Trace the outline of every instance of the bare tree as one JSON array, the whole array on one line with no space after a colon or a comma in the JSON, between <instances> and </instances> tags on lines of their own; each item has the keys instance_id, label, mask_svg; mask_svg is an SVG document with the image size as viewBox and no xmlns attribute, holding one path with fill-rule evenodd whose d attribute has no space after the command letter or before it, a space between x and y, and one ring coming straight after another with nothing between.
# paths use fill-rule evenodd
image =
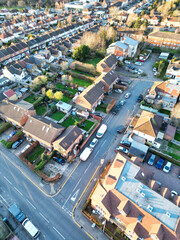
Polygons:
<instances>
[{"instance_id":1,"label":"bare tree","mask_svg":"<svg viewBox=\"0 0 180 240\"><path fill-rule=\"evenodd\" d=\"M172 109L171 116L171 122L175 124L175 125L180 127L180 103L177 103L173 110Z\"/></svg>"}]
</instances>

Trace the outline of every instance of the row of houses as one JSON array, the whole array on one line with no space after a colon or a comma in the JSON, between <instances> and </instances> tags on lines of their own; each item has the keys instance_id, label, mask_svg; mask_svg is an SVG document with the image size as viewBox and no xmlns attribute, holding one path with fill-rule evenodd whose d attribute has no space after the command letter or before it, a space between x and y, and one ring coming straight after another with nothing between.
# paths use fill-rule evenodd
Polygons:
<instances>
[{"instance_id":1,"label":"row of houses","mask_svg":"<svg viewBox=\"0 0 180 240\"><path fill-rule=\"evenodd\" d=\"M16 44L13 45L7 48L3 49L0 50L0 64L6 65L19 59L25 57L25 55L27 55L32 51L36 49L37 50L41 49L46 47L46 44L52 45L54 42L58 42L59 40L64 39L80 31L86 30L94 25L94 21L87 21L85 22L77 23L67 27L53 31L48 34L43 35L35 38L26 42L21 41L20 43Z\"/></svg>"},{"instance_id":2,"label":"row of houses","mask_svg":"<svg viewBox=\"0 0 180 240\"><path fill-rule=\"evenodd\" d=\"M76 126L70 126L66 129L62 126L44 117L36 115L35 109L34 109L33 105L29 103L22 100L18 102L14 103L5 100L0 103L0 118L8 122L17 127L18 129L22 129L28 141L38 141L39 143L50 151L53 149L58 151L63 157L67 158L71 156L76 154L77 149L84 135L84 131Z\"/></svg>"}]
</instances>

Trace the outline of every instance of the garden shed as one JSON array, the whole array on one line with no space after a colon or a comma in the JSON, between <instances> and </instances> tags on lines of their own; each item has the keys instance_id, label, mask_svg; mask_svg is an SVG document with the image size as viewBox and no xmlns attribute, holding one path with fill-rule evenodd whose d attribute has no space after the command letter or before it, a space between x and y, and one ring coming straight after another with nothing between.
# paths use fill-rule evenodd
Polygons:
<instances>
[{"instance_id":1,"label":"garden shed","mask_svg":"<svg viewBox=\"0 0 180 240\"><path fill-rule=\"evenodd\" d=\"M56 105L57 109L62 112L66 113L70 112L71 108L72 110L72 105L66 103L61 101L59 101Z\"/></svg>"}]
</instances>

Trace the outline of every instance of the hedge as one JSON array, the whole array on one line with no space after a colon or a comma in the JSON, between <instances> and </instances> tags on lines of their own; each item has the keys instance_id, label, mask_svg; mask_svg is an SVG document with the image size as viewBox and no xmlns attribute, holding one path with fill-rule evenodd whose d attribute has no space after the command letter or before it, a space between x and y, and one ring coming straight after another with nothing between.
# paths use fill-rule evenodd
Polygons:
<instances>
[{"instance_id":1,"label":"hedge","mask_svg":"<svg viewBox=\"0 0 180 240\"><path fill-rule=\"evenodd\" d=\"M77 78L87 81L94 82L95 80L95 78L93 77L88 76L78 73L72 72L74 71L70 71L71 76Z\"/></svg>"},{"instance_id":2,"label":"hedge","mask_svg":"<svg viewBox=\"0 0 180 240\"><path fill-rule=\"evenodd\" d=\"M20 139L23 135L23 134L22 130L18 132L9 139L8 138L7 142L15 142Z\"/></svg>"},{"instance_id":3,"label":"hedge","mask_svg":"<svg viewBox=\"0 0 180 240\"><path fill-rule=\"evenodd\" d=\"M34 109L43 99L43 97L38 97L38 99L33 103Z\"/></svg>"},{"instance_id":4,"label":"hedge","mask_svg":"<svg viewBox=\"0 0 180 240\"><path fill-rule=\"evenodd\" d=\"M0 134L4 132L11 127L11 124L8 122L6 122L0 125Z\"/></svg>"},{"instance_id":5,"label":"hedge","mask_svg":"<svg viewBox=\"0 0 180 240\"><path fill-rule=\"evenodd\" d=\"M6 140L2 139L1 142L7 149L10 149L12 146L14 142L7 142Z\"/></svg>"}]
</instances>

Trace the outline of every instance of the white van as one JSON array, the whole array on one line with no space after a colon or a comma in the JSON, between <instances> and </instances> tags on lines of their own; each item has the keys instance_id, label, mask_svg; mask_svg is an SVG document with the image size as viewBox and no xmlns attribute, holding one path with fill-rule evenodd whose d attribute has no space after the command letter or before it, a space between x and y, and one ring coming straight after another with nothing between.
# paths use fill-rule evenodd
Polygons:
<instances>
[{"instance_id":1,"label":"white van","mask_svg":"<svg viewBox=\"0 0 180 240\"><path fill-rule=\"evenodd\" d=\"M32 223L27 217L22 223L22 224L28 233L35 239L39 236L40 232Z\"/></svg>"},{"instance_id":2,"label":"white van","mask_svg":"<svg viewBox=\"0 0 180 240\"><path fill-rule=\"evenodd\" d=\"M86 161L92 152L94 150L92 148L86 147L83 152L82 152L80 156L80 160L85 161Z\"/></svg>"},{"instance_id":3,"label":"white van","mask_svg":"<svg viewBox=\"0 0 180 240\"><path fill-rule=\"evenodd\" d=\"M96 135L97 138L102 138L102 136L103 136L107 129L107 125L103 124L102 124L99 129Z\"/></svg>"}]
</instances>

